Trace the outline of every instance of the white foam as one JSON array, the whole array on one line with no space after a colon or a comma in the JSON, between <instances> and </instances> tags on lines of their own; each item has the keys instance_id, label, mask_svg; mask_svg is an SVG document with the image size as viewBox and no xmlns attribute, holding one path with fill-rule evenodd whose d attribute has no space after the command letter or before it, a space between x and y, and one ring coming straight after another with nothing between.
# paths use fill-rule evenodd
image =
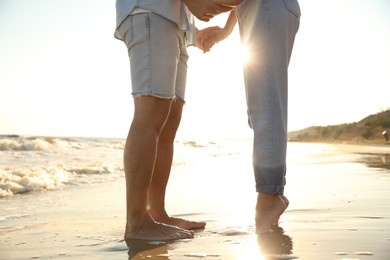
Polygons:
<instances>
[{"instance_id":1,"label":"white foam","mask_svg":"<svg viewBox=\"0 0 390 260\"><path fill-rule=\"evenodd\" d=\"M82 165L77 165L65 167L61 166L36 167L17 167L0 169L0 197L12 196L12 195L36 191L43 191L59 189L70 183L74 183L77 184L79 179L83 176L92 175L110 176L114 173L120 172L123 169L115 164L89 164L85 165L81 164ZM99 181L105 181L103 179Z\"/></svg>"},{"instance_id":2,"label":"white foam","mask_svg":"<svg viewBox=\"0 0 390 260\"><path fill-rule=\"evenodd\" d=\"M194 252L190 253L184 254L185 257L191 257L200 258L215 257L219 257L222 255L220 254L212 254L201 252Z\"/></svg>"},{"instance_id":3,"label":"white foam","mask_svg":"<svg viewBox=\"0 0 390 260\"><path fill-rule=\"evenodd\" d=\"M56 189L61 187L65 184L75 179L74 174L66 171L59 168L39 168L22 168L0 169L0 197L9 196L14 194L18 194L23 193L34 191L51 190Z\"/></svg>"},{"instance_id":4,"label":"white foam","mask_svg":"<svg viewBox=\"0 0 390 260\"><path fill-rule=\"evenodd\" d=\"M5 138L0 139L0 151L36 151L55 152L64 151L70 149L70 146L68 142L62 139L58 138L48 138L38 137L36 138Z\"/></svg>"},{"instance_id":5,"label":"white foam","mask_svg":"<svg viewBox=\"0 0 390 260\"><path fill-rule=\"evenodd\" d=\"M282 254L264 254L264 257L267 258L276 259L287 260L291 259L295 259L299 258L297 256Z\"/></svg>"},{"instance_id":6,"label":"white foam","mask_svg":"<svg viewBox=\"0 0 390 260\"><path fill-rule=\"evenodd\" d=\"M367 251L364 251L360 252L355 252L356 255L364 255L368 256L375 255L371 252Z\"/></svg>"}]
</instances>

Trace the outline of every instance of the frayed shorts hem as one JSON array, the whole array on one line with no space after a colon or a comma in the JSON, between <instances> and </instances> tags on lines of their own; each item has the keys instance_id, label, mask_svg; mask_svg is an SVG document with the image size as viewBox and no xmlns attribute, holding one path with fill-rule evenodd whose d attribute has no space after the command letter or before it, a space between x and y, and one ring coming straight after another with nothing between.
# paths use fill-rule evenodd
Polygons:
<instances>
[{"instance_id":1,"label":"frayed shorts hem","mask_svg":"<svg viewBox=\"0 0 390 260\"><path fill-rule=\"evenodd\" d=\"M167 99L167 100L171 99L178 100L176 99L183 101L184 103L185 99L179 96L170 95L154 93L132 93L133 98L141 98L143 96L149 96L158 98L163 99Z\"/></svg>"}]
</instances>

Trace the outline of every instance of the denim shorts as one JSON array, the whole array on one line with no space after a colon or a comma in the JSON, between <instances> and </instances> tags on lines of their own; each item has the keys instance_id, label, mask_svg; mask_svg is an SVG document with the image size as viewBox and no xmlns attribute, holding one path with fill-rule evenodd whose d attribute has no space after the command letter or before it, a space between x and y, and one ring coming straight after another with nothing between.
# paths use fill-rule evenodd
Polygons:
<instances>
[{"instance_id":1,"label":"denim shorts","mask_svg":"<svg viewBox=\"0 0 390 260\"><path fill-rule=\"evenodd\" d=\"M185 90L187 71L187 62L189 57L186 48L185 39L186 35L185 31L179 30L177 24L163 17L151 12L146 12L128 16L118 29L120 35L127 47L130 61L130 70L133 96L153 96L166 99L175 98L185 101Z\"/></svg>"}]
</instances>

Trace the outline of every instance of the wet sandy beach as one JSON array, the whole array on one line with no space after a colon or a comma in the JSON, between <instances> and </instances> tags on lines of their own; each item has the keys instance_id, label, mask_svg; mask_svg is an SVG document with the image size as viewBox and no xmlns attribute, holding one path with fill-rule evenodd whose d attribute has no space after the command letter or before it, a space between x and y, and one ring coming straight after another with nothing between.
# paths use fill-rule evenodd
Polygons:
<instances>
[{"instance_id":1,"label":"wet sandy beach","mask_svg":"<svg viewBox=\"0 0 390 260\"><path fill-rule=\"evenodd\" d=\"M251 169L250 142L242 143L232 141L210 148L206 145L195 152L183 151L182 156L192 156L188 163L175 165L168 188L167 201L168 211L173 215L195 220L207 221L206 229L197 231L194 239L166 243L123 240L125 194L123 178L114 178L109 182L92 185L76 185L59 190L26 195L18 195L0 200L1 209L12 213L16 202L21 210L19 215L1 222L0 229L0 259L130 259L235 259L390 259L390 147L359 147L334 145L289 143L289 164L286 194L291 203L281 220L280 224L271 235L259 238L254 235L254 205L256 197Z\"/></svg>"}]
</instances>

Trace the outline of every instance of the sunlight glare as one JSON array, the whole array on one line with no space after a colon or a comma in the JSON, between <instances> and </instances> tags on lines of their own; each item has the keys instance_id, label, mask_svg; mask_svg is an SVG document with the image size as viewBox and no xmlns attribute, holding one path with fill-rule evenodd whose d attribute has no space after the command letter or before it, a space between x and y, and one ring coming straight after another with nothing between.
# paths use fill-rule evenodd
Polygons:
<instances>
[{"instance_id":1,"label":"sunlight glare","mask_svg":"<svg viewBox=\"0 0 390 260\"><path fill-rule=\"evenodd\" d=\"M243 65L247 63L249 61L250 57L250 55L248 47L244 45L241 45L240 52L240 58L241 62Z\"/></svg>"},{"instance_id":2,"label":"sunlight glare","mask_svg":"<svg viewBox=\"0 0 390 260\"><path fill-rule=\"evenodd\" d=\"M248 239L242 242L235 253L235 259L239 259L241 260L248 259L252 259L265 260L257 241L257 237L254 235Z\"/></svg>"}]
</instances>

